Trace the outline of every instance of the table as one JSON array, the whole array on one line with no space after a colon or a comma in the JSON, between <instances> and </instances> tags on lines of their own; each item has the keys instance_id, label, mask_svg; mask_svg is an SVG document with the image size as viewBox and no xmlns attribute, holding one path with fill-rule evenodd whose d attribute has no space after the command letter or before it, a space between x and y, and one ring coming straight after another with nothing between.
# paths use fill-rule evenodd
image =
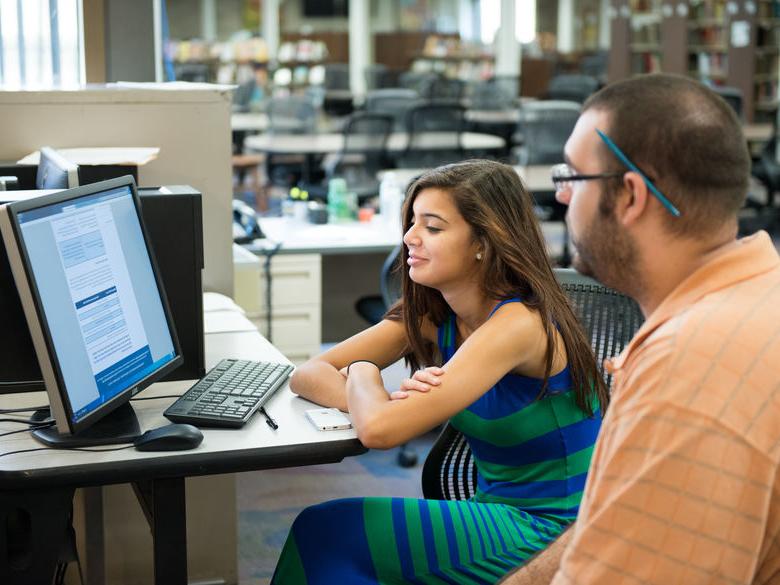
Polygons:
<instances>
[{"instance_id":1,"label":"table","mask_svg":"<svg viewBox=\"0 0 780 585\"><path fill-rule=\"evenodd\" d=\"M312 406L308 401L298 398L285 386L265 405L281 427L273 432L258 415L241 429L204 429L204 442L195 450L178 452L140 452L130 449L117 451L89 452L44 450L0 457L0 513L4 519L19 508L29 511L34 522L29 567L14 566L7 558L0 562L0 582L6 584L50 581L60 541L51 534L62 534L75 487L132 483L151 526L154 545L155 584L187 584L187 565L184 479L188 477L303 465L337 462L348 456L365 452L353 429L323 433L316 430L305 420L304 411ZM206 350L207 365L211 366L222 357L288 361L255 330L245 327L219 327L220 315L212 315L207 321ZM133 401L142 430L168 424L161 413L174 399ZM25 432L0 438L0 453L41 446ZM144 398L182 393L192 382L180 381L155 384L139 395ZM4 395L4 407L21 407L47 403L44 393ZM0 432L19 429L18 425L0 422Z\"/></svg>"},{"instance_id":2,"label":"table","mask_svg":"<svg viewBox=\"0 0 780 585\"><path fill-rule=\"evenodd\" d=\"M245 140L245 147L249 149L274 154L295 154L320 155L340 152L343 147L345 141L342 133L318 133L316 134L284 135L265 135L248 136ZM505 143L501 138L490 134L463 132L460 137L462 147L466 150L499 150L505 147ZM388 138L387 147L388 151L396 153L405 151L408 143L408 134L404 132L392 132ZM444 141L448 147L451 133L430 132L422 135L426 148L435 149L438 142Z\"/></svg>"},{"instance_id":3,"label":"table","mask_svg":"<svg viewBox=\"0 0 780 585\"><path fill-rule=\"evenodd\" d=\"M532 193L553 192L555 188L551 178L551 165L530 165L528 166L515 166L513 167L528 188ZM388 173L393 173L399 183L405 186L415 178L429 169L421 168L407 168L405 169L386 169L379 172L378 177L381 180L384 175Z\"/></svg>"}]
</instances>

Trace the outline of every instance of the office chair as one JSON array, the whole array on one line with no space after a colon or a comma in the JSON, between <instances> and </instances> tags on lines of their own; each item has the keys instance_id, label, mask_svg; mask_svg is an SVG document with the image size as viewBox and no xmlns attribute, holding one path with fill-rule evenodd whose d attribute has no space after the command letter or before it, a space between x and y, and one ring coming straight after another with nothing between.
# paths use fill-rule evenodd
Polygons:
<instances>
[{"instance_id":1,"label":"office chair","mask_svg":"<svg viewBox=\"0 0 780 585\"><path fill-rule=\"evenodd\" d=\"M428 72L406 71L399 75L399 83L400 87L413 90L421 97L425 97L430 95L430 87L439 77L436 73Z\"/></svg>"},{"instance_id":2,"label":"office chair","mask_svg":"<svg viewBox=\"0 0 780 585\"><path fill-rule=\"evenodd\" d=\"M291 96L271 98L268 102L266 110L269 122L268 133L277 135L314 133L316 128L316 109L309 97L292 95ZM267 155L266 160L266 173L272 184L288 187L297 183L303 174L304 157L297 155Z\"/></svg>"},{"instance_id":3,"label":"office chair","mask_svg":"<svg viewBox=\"0 0 780 585\"><path fill-rule=\"evenodd\" d=\"M465 87L465 82L459 79L455 79L442 77L435 77L424 89L427 93L421 94L423 98L434 101L440 100L457 102L461 100Z\"/></svg>"},{"instance_id":4,"label":"office chair","mask_svg":"<svg viewBox=\"0 0 780 585\"><path fill-rule=\"evenodd\" d=\"M431 103L413 106L408 112L406 123L408 138L406 151L396 160L400 168L431 168L462 160L464 156L461 141L461 135L464 130L464 107L457 103Z\"/></svg>"},{"instance_id":5,"label":"office chair","mask_svg":"<svg viewBox=\"0 0 780 585\"><path fill-rule=\"evenodd\" d=\"M367 91L373 91L379 89L391 87L390 82L391 75L387 67L382 64L372 64L365 67L364 73Z\"/></svg>"},{"instance_id":6,"label":"office chair","mask_svg":"<svg viewBox=\"0 0 780 585\"><path fill-rule=\"evenodd\" d=\"M349 115L354 110L351 94L344 92L349 92L350 88L349 71L349 65L346 63L329 63L324 66L323 101L323 110L330 115L339 116Z\"/></svg>"},{"instance_id":7,"label":"office chair","mask_svg":"<svg viewBox=\"0 0 780 585\"><path fill-rule=\"evenodd\" d=\"M582 58L579 69L581 74L597 79L601 85L606 78L607 74L608 58L609 54L608 51L600 51L591 55L587 55Z\"/></svg>"},{"instance_id":8,"label":"office chair","mask_svg":"<svg viewBox=\"0 0 780 585\"><path fill-rule=\"evenodd\" d=\"M642 324L644 318L637 304L631 299L571 269L556 269L555 274L567 295L574 311L582 325L596 357L596 363L608 387L611 387L611 377L603 369L603 360L618 354L628 343ZM421 477L423 494L426 499L451 500L469 499L477 492L477 472L467 440L460 432L447 423L428 455L424 464Z\"/></svg>"},{"instance_id":9,"label":"office chair","mask_svg":"<svg viewBox=\"0 0 780 585\"><path fill-rule=\"evenodd\" d=\"M761 211L765 225L760 227L771 229L777 222L778 211L775 205L775 196L780 190L780 162L778 162L778 152L779 134L777 118L775 118L773 135L763 148L758 158L753 161L751 173L767 190L767 199Z\"/></svg>"},{"instance_id":10,"label":"office chair","mask_svg":"<svg viewBox=\"0 0 780 585\"><path fill-rule=\"evenodd\" d=\"M726 86L720 86L714 85L710 88L721 97L733 108L740 120L744 119L743 101L744 101L742 90L736 87Z\"/></svg>"},{"instance_id":11,"label":"office chair","mask_svg":"<svg viewBox=\"0 0 780 585\"><path fill-rule=\"evenodd\" d=\"M470 102L470 109L477 110L481 110L500 111L514 108L517 102L513 94L505 87L492 80L477 82L473 87Z\"/></svg>"},{"instance_id":12,"label":"office chair","mask_svg":"<svg viewBox=\"0 0 780 585\"><path fill-rule=\"evenodd\" d=\"M349 116L345 124L343 132L344 141L342 149L338 154L324 162L325 172L325 179L322 184L306 186L310 197L326 199L329 180L339 176L346 180L349 191L357 194L359 200L378 195L379 191L379 183L377 173L388 166L387 157L387 141L393 126L393 118L388 115L365 112L356 112Z\"/></svg>"},{"instance_id":13,"label":"office chair","mask_svg":"<svg viewBox=\"0 0 780 585\"><path fill-rule=\"evenodd\" d=\"M513 137L513 142L519 145L514 151L518 164L523 165L554 164L563 162L563 149L567 139L573 130L580 113L580 104L575 102L550 100L546 101L529 102L520 109L520 115L517 127L517 131Z\"/></svg>"},{"instance_id":14,"label":"office chair","mask_svg":"<svg viewBox=\"0 0 780 585\"><path fill-rule=\"evenodd\" d=\"M404 131L405 129L407 111L420 100L419 94L413 90L400 88L386 88L368 92L366 98L365 107L366 111L375 113L391 115L394 120L394 130L399 131Z\"/></svg>"},{"instance_id":15,"label":"office chair","mask_svg":"<svg viewBox=\"0 0 780 585\"><path fill-rule=\"evenodd\" d=\"M599 83L596 78L580 74L562 74L556 76L551 79L546 94L546 98L550 100L560 100L577 102L581 104L592 94L598 89Z\"/></svg>"}]
</instances>

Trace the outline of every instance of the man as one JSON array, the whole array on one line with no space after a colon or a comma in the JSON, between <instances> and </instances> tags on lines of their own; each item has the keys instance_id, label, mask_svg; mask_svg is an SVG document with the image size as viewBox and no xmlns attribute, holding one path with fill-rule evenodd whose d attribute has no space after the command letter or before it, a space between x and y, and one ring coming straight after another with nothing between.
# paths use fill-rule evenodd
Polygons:
<instances>
[{"instance_id":1,"label":"man","mask_svg":"<svg viewBox=\"0 0 780 585\"><path fill-rule=\"evenodd\" d=\"M565 148L566 166L554 169L558 200L569 206L567 220L576 250L574 267L635 298L647 319L627 348L606 366L613 375L612 399L597 442L577 522L535 560L504 579L507 585L531 583L578 584L706 584L780 583L780 259L766 232L737 240L737 214L747 192L750 162L739 121L728 105L707 88L687 78L653 74L610 85L590 98Z\"/></svg>"}]
</instances>

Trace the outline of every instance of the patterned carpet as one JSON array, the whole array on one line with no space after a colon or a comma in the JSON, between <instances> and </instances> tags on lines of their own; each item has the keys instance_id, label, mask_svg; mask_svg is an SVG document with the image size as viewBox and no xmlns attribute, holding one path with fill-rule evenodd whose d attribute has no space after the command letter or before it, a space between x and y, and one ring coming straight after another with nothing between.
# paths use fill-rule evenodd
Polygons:
<instances>
[{"instance_id":1,"label":"patterned carpet","mask_svg":"<svg viewBox=\"0 0 780 585\"><path fill-rule=\"evenodd\" d=\"M336 464L238 474L237 479L239 522L239 573L241 585L265 584L269 582L288 531L296 515L305 507L335 498L365 496L421 497L420 476L422 463L436 437L437 431L413 441L412 446L419 456L419 463L413 468L401 468L396 462L398 450L372 451L358 457L348 458Z\"/></svg>"}]
</instances>

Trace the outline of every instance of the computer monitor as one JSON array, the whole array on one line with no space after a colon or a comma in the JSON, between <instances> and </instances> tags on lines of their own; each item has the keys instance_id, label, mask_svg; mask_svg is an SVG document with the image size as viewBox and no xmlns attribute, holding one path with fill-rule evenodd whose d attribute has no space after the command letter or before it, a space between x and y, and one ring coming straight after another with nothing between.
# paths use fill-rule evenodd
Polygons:
<instances>
[{"instance_id":1,"label":"computer monitor","mask_svg":"<svg viewBox=\"0 0 780 585\"><path fill-rule=\"evenodd\" d=\"M63 189L74 188L79 185L78 170L78 165L71 162L55 150L49 147L42 147L40 150L40 155L36 179L36 189Z\"/></svg>"},{"instance_id":2,"label":"computer monitor","mask_svg":"<svg viewBox=\"0 0 780 585\"><path fill-rule=\"evenodd\" d=\"M181 364L182 356L163 286L140 212L140 204L133 178L128 176L36 198L10 203L0 208L0 228L57 427L34 431L34 436L46 444L65 447L129 442L141 433L129 399Z\"/></svg>"}]
</instances>

